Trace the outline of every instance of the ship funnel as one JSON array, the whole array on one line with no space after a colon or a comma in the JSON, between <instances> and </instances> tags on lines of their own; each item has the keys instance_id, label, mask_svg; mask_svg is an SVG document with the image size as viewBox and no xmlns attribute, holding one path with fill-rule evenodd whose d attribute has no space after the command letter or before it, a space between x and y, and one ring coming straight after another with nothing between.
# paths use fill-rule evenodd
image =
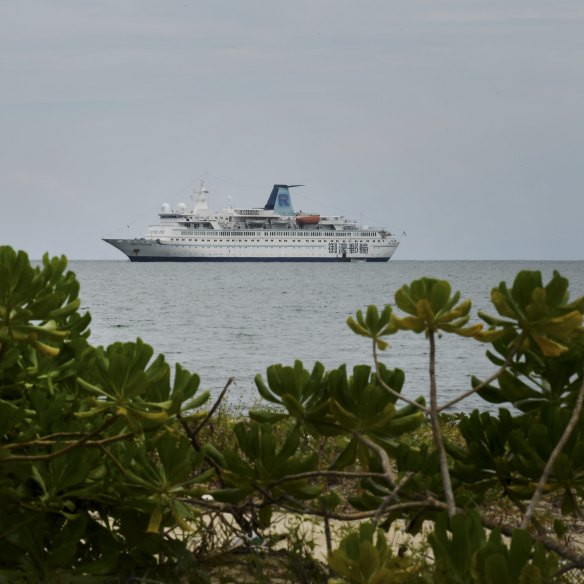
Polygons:
<instances>
[{"instance_id":1,"label":"ship funnel","mask_svg":"<svg viewBox=\"0 0 584 584\"><path fill-rule=\"evenodd\" d=\"M297 186L304 186L302 185L274 185L272 191L264 208L264 210L273 210L275 213L283 215L295 215L295 212L293 208L289 191L289 188Z\"/></svg>"}]
</instances>

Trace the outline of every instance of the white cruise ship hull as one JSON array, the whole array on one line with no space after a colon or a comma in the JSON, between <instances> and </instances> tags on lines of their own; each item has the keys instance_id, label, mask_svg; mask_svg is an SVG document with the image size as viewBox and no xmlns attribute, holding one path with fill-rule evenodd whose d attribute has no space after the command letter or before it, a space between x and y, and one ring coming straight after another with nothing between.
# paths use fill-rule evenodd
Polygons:
<instances>
[{"instance_id":1,"label":"white cruise ship hull","mask_svg":"<svg viewBox=\"0 0 584 584\"><path fill-rule=\"evenodd\" d=\"M261 233L245 241L218 237L206 242L165 242L145 239L105 239L103 240L121 251L133 262L159 262L163 261L186 262L323 262L353 261L386 262L391 258L399 243L394 240L363 237L336 237L334 241L324 236L310 240L291 235L284 239L271 241Z\"/></svg>"}]
</instances>

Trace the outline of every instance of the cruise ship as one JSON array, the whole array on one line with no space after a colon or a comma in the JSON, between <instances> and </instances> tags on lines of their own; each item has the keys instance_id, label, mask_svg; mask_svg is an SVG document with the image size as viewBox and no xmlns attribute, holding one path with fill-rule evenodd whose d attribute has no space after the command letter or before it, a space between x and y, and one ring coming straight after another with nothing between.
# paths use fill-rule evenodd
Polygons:
<instances>
[{"instance_id":1,"label":"cruise ship","mask_svg":"<svg viewBox=\"0 0 584 584\"><path fill-rule=\"evenodd\" d=\"M202 179L199 189L194 195L194 207L190 210L185 203L179 203L174 210L166 203L162 205L159 223L150 226L145 237L126 239L103 238L103 240L121 251L133 262L185 261L190 262L202 261L321 262L355 261L387 262L400 244L396 236L385 228L362 227L357 221L340 216L326 216L315 213L295 212L289 190L296 185L275 184L266 203L262 208L235 208L231 205L217 212L209 210L207 182Z\"/></svg>"}]
</instances>

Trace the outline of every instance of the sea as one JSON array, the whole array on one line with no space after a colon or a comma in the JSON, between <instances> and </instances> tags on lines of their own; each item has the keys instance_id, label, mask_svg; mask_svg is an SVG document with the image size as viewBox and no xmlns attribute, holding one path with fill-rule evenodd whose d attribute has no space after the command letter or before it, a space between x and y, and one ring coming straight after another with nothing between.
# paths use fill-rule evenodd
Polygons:
<instances>
[{"instance_id":1,"label":"sea","mask_svg":"<svg viewBox=\"0 0 584 584\"><path fill-rule=\"evenodd\" d=\"M395 306L394 295L401 286L425 276L449 280L453 290L472 300L471 322L481 322L476 313L480 310L496 315L490 300L490 291L503 280L510 286L519 270L540 270L546 283L555 270L570 280L570 298L584 296L584 261L409 261L392 260L386 264L366 263L310 264L296 263L133 263L127 261L70 261L70 268L76 273L81 286L82 309L92 314L90 342L95 346L141 339L163 354L172 368L178 363L201 377L201 389L208 389L215 398L232 376L235 380L225 397L227 405L244 409L262 404L253 379L258 374L265 376L267 366L274 364L291 365L299 359L309 371L318 360L329 370L346 363L349 371L357 364L373 365L370 341L353 333L346 324L347 318L373 304L381 308L387 304ZM489 346L450 334L444 334L437 340L437 378L440 401L446 402L469 389L472 375L485 379L496 370L484 354ZM423 334L402 332L389 338L390 348L381 353L381 361L391 368L401 368L405 373L404 393L412 398L429 393L429 345ZM488 407L477 395L451 408L455 412Z\"/></svg>"}]
</instances>

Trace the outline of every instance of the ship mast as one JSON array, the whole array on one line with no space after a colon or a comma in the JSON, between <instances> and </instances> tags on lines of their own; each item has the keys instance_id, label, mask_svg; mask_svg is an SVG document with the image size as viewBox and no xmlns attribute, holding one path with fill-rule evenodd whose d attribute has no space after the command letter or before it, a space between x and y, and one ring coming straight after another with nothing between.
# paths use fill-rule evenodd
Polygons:
<instances>
[{"instance_id":1,"label":"ship mast","mask_svg":"<svg viewBox=\"0 0 584 584\"><path fill-rule=\"evenodd\" d=\"M194 193L193 198L196 194L195 202L195 206L193 210L193 214L202 214L204 215L209 213L209 208L208 203L207 196L209 192L207 186L207 182L204 177L200 182L199 190Z\"/></svg>"}]
</instances>

